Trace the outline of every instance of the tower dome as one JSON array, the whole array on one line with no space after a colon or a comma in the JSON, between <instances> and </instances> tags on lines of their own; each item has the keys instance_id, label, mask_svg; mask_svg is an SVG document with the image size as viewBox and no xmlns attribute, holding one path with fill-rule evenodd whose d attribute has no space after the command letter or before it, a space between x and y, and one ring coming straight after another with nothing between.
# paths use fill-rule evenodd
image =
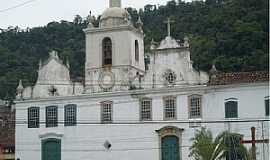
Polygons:
<instances>
[{"instance_id":1,"label":"tower dome","mask_svg":"<svg viewBox=\"0 0 270 160\"><path fill-rule=\"evenodd\" d=\"M103 13L100 20L100 27L113 27L122 25L126 25L130 24L131 18L131 17L127 10L122 8L121 7L121 1L117 0L111 0L110 3L110 8L106 9Z\"/></svg>"}]
</instances>

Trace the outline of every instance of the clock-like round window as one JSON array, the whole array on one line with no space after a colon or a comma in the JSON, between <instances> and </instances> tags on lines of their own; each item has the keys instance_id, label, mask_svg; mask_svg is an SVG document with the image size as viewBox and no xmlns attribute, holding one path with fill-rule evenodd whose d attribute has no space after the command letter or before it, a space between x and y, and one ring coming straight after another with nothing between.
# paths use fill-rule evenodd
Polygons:
<instances>
[{"instance_id":1,"label":"clock-like round window","mask_svg":"<svg viewBox=\"0 0 270 160\"><path fill-rule=\"evenodd\" d=\"M164 75L165 81L167 85L173 85L177 82L176 81L177 76L176 76L175 72L174 72L171 70L167 70Z\"/></svg>"},{"instance_id":2,"label":"clock-like round window","mask_svg":"<svg viewBox=\"0 0 270 160\"><path fill-rule=\"evenodd\" d=\"M100 72L99 79L99 86L103 89L107 90L113 88L115 84L115 76L112 72L106 71L101 73Z\"/></svg>"}]
</instances>

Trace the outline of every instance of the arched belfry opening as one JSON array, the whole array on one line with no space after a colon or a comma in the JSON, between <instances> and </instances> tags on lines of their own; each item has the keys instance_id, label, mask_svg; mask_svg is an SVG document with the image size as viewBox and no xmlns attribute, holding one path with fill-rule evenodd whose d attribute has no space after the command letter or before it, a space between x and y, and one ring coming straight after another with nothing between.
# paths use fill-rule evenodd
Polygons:
<instances>
[{"instance_id":1,"label":"arched belfry opening","mask_svg":"<svg viewBox=\"0 0 270 160\"><path fill-rule=\"evenodd\" d=\"M138 40L135 40L135 60L138 61L139 61L139 45Z\"/></svg>"},{"instance_id":2,"label":"arched belfry opening","mask_svg":"<svg viewBox=\"0 0 270 160\"><path fill-rule=\"evenodd\" d=\"M103 39L102 44L102 63L103 67L106 66L111 66L112 64L112 40L108 37L107 37Z\"/></svg>"}]
</instances>

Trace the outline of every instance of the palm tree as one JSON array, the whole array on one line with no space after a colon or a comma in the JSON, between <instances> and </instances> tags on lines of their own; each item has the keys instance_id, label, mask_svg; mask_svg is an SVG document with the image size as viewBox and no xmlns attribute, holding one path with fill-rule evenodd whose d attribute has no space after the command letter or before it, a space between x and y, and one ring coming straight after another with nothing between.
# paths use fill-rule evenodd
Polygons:
<instances>
[{"instance_id":1,"label":"palm tree","mask_svg":"<svg viewBox=\"0 0 270 160\"><path fill-rule=\"evenodd\" d=\"M248 160L251 158L249 153L248 151L243 144L240 143L241 135L237 133L230 133L227 131L226 131L222 133L217 137L217 139L221 139L224 156L225 158L226 156L226 160Z\"/></svg>"},{"instance_id":2,"label":"palm tree","mask_svg":"<svg viewBox=\"0 0 270 160\"><path fill-rule=\"evenodd\" d=\"M202 130L197 130L197 131L194 138L190 139L194 142L190 148L191 151L189 156L194 158L196 160L215 160L222 155L221 142L220 143L218 139L215 139L214 141L212 133L210 130L206 130L205 128L200 129Z\"/></svg>"},{"instance_id":3,"label":"palm tree","mask_svg":"<svg viewBox=\"0 0 270 160\"><path fill-rule=\"evenodd\" d=\"M249 158L247 149L243 146L240 142L241 135L234 133L224 132L219 135L214 139L211 131L204 128L200 129L202 130L197 130L195 137L191 139L193 142L192 146L190 148L191 151L189 157L193 157L196 160L219 160L223 159L230 160L248 160Z\"/></svg>"}]
</instances>

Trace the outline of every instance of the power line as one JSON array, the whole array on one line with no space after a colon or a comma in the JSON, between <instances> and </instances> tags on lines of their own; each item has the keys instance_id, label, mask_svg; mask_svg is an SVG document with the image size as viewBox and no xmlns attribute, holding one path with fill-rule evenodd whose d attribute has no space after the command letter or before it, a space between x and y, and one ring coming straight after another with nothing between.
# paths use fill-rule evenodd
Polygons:
<instances>
[{"instance_id":1,"label":"power line","mask_svg":"<svg viewBox=\"0 0 270 160\"><path fill-rule=\"evenodd\" d=\"M0 14L1 13L14 9L21 7L27 4L31 3L35 1L38 1L36 0L29 0L27 1L26 1L22 3L16 5L5 9L0 10Z\"/></svg>"},{"instance_id":2,"label":"power line","mask_svg":"<svg viewBox=\"0 0 270 160\"><path fill-rule=\"evenodd\" d=\"M146 148L147 147L142 147L140 148L123 148L113 149L109 149L109 151L137 151L154 150L158 150L163 148L160 147L154 147L150 148L152 147ZM103 152L107 150L105 149L63 149L60 151L65 152ZM17 151L34 151L39 152L42 150L40 149L17 149ZM179 147L184 148L188 148L192 146L183 146L179 145ZM174 148L172 147L166 147L169 148ZM209 146L204 146L207 147Z\"/></svg>"},{"instance_id":3,"label":"power line","mask_svg":"<svg viewBox=\"0 0 270 160\"><path fill-rule=\"evenodd\" d=\"M132 120L121 120L109 123L103 123L98 120L87 120L83 121L77 121L76 125L102 125L107 126L114 125L118 125L135 124L133 125L139 124L143 125L150 124L189 124L193 122L192 120L184 120L166 121L160 120L154 121L150 121L144 122L146 121L142 121L136 120L138 121ZM270 119L247 119L245 120L207 120L209 121L204 120L198 121L198 123L205 124L214 124L223 123L221 124L228 123L242 123L261 122L270 122ZM11 123L19 125L22 124L28 124L27 120L17 120L13 121L7 121L4 123ZM62 121L58 121L57 124L63 124L66 122ZM44 121L40 121L39 124L46 124L46 122Z\"/></svg>"}]
</instances>

